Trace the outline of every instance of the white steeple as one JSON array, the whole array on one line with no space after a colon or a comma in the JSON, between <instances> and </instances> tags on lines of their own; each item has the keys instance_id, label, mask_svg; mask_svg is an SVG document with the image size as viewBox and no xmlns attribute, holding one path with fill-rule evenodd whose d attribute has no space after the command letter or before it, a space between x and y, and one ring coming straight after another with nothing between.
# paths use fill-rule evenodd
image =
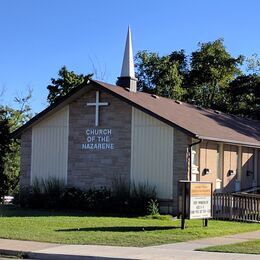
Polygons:
<instances>
[{"instance_id":1,"label":"white steeple","mask_svg":"<svg viewBox=\"0 0 260 260\"><path fill-rule=\"evenodd\" d=\"M123 62L122 66L121 73L120 77L118 78L117 85L123 87L127 88L132 92L136 92L137 88L137 79L135 78L134 65L133 51L132 47L132 43L131 30L129 25L128 27L128 31L127 35L125 48Z\"/></svg>"},{"instance_id":2,"label":"white steeple","mask_svg":"<svg viewBox=\"0 0 260 260\"><path fill-rule=\"evenodd\" d=\"M121 72L121 77L128 77L135 78L134 69L134 63L133 54L132 43L131 30L130 26L128 26L128 30L125 47L123 62Z\"/></svg>"}]
</instances>

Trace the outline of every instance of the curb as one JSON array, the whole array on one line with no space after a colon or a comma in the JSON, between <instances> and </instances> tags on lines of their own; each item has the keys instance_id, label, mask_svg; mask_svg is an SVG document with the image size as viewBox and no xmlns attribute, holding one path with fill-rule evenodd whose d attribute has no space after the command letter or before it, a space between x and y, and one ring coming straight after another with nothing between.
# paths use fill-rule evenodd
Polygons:
<instances>
[{"instance_id":1,"label":"curb","mask_svg":"<svg viewBox=\"0 0 260 260\"><path fill-rule=\"evenodd\" d=\"M0 255L3 256L12 256L17 257L23 259L37 259L48 260L52 259L63 260L81 260L85 259L88 260L95 260L93 259L100 260L131 260L131 258L125 258L115 257L117 258L109 257L90 256L76 255L54 254L46 253L42 253L26 251L21 251L4 249L0 249Z\"/></svg>"},{"instance_id":2,"label":"curb","mask_svg":"<svg viewBox=\"0 0 260 260\"><path fill-rule=\"evenodd\" d=\"M28 258L28 256L30 252L24 251L12 250L4 249L0 249L0 255L3 256L12 256L20 258Z\"/></svg>"},{"instance_id":3,"label":"curb","mask_svg":"<svg viewBox=\"0 0 260 260\"><path fill-rule=\"evenodd\" d=\"M84 260L82 259L91 260L95 260L93 259L100 260L131 260L131 258L118 258L104 257L94 256L70 255L56 254L40 253L36 253L30 252L32 253L29 253L28 257L34 259L40 259L45 260L49 259L66 260Z\"/></svg>"}]
</instances>

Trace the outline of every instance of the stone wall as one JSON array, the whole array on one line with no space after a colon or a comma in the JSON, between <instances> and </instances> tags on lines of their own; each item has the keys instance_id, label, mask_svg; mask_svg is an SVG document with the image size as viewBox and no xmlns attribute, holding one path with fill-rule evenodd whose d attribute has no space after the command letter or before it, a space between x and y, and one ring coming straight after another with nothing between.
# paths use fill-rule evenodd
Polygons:
<instances>
[{"instance_id":1,"label":"stone wall","mask_svg":"<svg viewBox=\"0 0 260 260\"><path fill-rule=\"evenodd\" d=\"M22 187L29 186L30 184L31 165L31 161L32 135L32 128L30 128L23 133L21 137L21 160L20 164L21 166L20 183L20 187Z\"/></svg>"},{"instance_id":2,"label":"stone wall","mask_svg":"<svg viewBox=\"0 0 260 260\"><path fill-rule=\"evenodd\" d=\"M187 180L188 174L188 165L187 150L188 146L191 142L191 138L189 136L182 132L176 129L174 129L174 150L173 171L173 206L172 210L173 214L177 214L178 212L178 181L181 180Z\"/></svg>"},{"instance_id":3,"label":"stone wall","mask_svg":"<svg viewBox=\"0 0 260 260\"><path fill-rule=\"evenodd\" d=\"M93 103L96 99L96 90L93 90L73 102L69 106L69 138L68 161L68 175L67 182L69 186L76 186L82 189L85 189L104 186L111 187L113 180L121 178L128 183L130 182L131 148L131 121L132 113L131 106L119 99L105 92L100 92L100 102L108 102L109 106L100 107L99 116L99 126L95 128L95 107L91 106L87 106L87 103ZM81 145L87 143L86 129L111 129L112 133L109 136L109 143L113 143L113 149L83 149Z\"/></svg>"}]
</instances>

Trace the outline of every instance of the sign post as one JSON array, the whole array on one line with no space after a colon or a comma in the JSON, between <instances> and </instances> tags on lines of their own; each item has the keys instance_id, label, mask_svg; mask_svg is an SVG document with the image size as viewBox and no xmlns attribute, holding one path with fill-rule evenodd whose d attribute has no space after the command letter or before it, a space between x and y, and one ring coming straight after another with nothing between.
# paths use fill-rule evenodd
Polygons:
<instances>
[{"instance_id":1,"label":"sign post","mask_svg":"<svg viewBox=\"0 0 260 260\"><path fill-rule=\"evenodd\" d=\"M179 181L179 215L181 215L181 228L184 229L185 227L185 219L203 219L203 226L206 227L208 226L208 219L212 217L212 182L206 182L184 181Z\"/></svg>"}]
</instances>

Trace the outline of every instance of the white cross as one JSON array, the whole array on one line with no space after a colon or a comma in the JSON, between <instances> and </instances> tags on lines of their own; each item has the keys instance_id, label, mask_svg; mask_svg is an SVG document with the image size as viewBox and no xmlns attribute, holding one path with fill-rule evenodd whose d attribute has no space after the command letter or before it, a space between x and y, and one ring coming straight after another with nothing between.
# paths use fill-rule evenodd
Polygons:
<instances>
[{"instance_id":1,"label":"white cross","mask_svg":"<svg viewBox=\"0 0 260 260\"><path fill-rule=\"evenodd\" d=\"M95 126L98 126L99 122L99 107L102 106L108 106L108 102L99 102L99 91L96 91L96 102L94 103L87 103L87 106L95 106L96 110L95 108Z\"/></svg>"}]
</instances>

